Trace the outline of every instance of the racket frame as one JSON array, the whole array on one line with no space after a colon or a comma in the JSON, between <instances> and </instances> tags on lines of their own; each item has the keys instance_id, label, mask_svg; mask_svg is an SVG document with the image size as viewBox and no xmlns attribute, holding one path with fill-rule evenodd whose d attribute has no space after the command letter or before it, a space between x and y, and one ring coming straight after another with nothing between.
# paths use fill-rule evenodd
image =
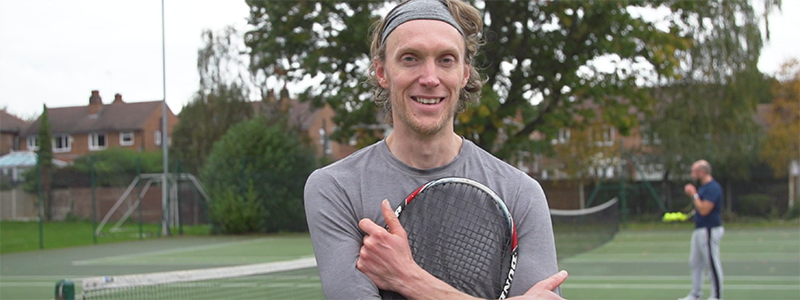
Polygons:
<instances>
[{"instance_id":1,"label":"racket frame","mask_svg":"<svg viewBox=\"0 0 800 300\"><path fill-rule=\"evenodd\" d=\"M395 215L399 218L405 207L409 204L422 192L430 188L441 184L450 183L458 183L465 184L476 187L490 196L494 201L501 213L506 217L507 225L510 230L511 244L511 262L509 272L505 279L501 293L498 299L507 299L513 279L516 267L518 255L518 239L515 224L505 202L492 190L483 184L474 180L458 177L446 177L431 181L421 186L411 193L395 210Z\"/></svg>"}]
</instances>

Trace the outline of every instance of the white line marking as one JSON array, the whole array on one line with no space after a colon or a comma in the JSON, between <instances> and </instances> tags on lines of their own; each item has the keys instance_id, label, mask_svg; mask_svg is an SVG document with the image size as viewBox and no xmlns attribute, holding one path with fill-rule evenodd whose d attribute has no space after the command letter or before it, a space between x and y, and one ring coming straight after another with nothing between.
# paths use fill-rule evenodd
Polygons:
<instances>
[{"instance_id":1,"label":"white line marking","mask_svg":"<svg viewBox=\"0 0 800 300\"><path fill-rule=\"evenodd\" d=\"M625 289L629 290L642 289L682 290L688 289L690 285L686 284L573 284L565 283L561 286L564 290L573 289ZM796 290L800 289L800 284L796 285L750 285L728 284L724 284L724 290Z\"/></svg>"},{"instance_id":2,"label":"white line marking","mask_svg":"<svg viewBox=\"0 0 800 300\"><path fill-rule=\"evenodd\" d=\"M649 275L635 276L596 275L570 275L568 280L607 281L638 281L661 280L691 280L690 275L682 276ZM725 275L726 285L727 287L727 281L798 281L800 284L800 276L747 276Z\"/></svg>"},{"instance_id":3,"label":"white line marking","mask_svg":"<svg viewBox=\"0 0 800 300\"><path fill-rule=\"evenodd\" d=\"M274 238L261 238L259 239L254 239L242 241L228 242L209 245L195 246L148 252L139 253L115 256L111 256L93 259L75 261L71 262L73 266L79 266L97 264L114 261L140 257L153 256L157 255L177 253L226 247L233 245L237 245L260 242L273 239Z\"/></svg>"}]
</instances>

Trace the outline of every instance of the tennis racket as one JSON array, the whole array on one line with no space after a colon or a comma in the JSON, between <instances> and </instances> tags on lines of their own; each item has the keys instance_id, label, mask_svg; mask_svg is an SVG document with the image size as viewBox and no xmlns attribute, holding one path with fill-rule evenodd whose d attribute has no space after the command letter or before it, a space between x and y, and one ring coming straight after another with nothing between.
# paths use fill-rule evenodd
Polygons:
<instances>
[{"instance_id":1,"label":"tennis racket","mask_svg":"<svg viewBox=\"0 0 800 300\"><path fill-rule=\"evenodd\" d=\"M508 295L515 271L517 259L517 235L513 220L503 200L494 192L483 184L464 178L449 177L431 181L412 192L395 211L403 228L407 231L408 239L413 257L417 264L431 274L462 292L485 299L505 299ZM404 299L402 295L389 291L381 291L381 297L385 299Z\"/></svg>"}]
</instances>

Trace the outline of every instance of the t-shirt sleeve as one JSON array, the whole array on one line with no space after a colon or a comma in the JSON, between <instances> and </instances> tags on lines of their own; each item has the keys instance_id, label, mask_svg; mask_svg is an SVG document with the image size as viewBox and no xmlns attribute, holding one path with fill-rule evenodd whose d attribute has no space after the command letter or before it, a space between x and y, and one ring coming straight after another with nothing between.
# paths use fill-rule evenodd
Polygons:
<instances>
[{"instance_id":1,"label":"t-shirt sleeve","mask_svg":"<svg viewBox=\"0 0 800 300\"><path fill-rule=\"evenodd\" d=\"M720 199L722 198L721 189L716 187L710 184L703 188L700 192L699 190L698 195L702 200L709 201L715 204L715 205L719 204Z\"/></svg>"},{"instance_id":2,"label":"t-shirt sleeve","mask_svg":"<svg viewBox=\"0 0 800 300\"><path fill-rule=\"evenodd\" d=\"M356 264L362 243L362 235L360 230L357 226L359 220L352 203L343 189L339 186L334 177L322 170L317 170L308 178L304 192L304 203L308 225L320 275L324 295L326 299L379 299L378 289L368 277L356 268Z\"/></svg>"},{"instance_id":3,"label":"t-shirt sleeve","mask_svg":"<svg viewBox=\"0 0 800 300\"><path fill-rule=\"evenodd\" d=\"M543 189L538 182L527 176L522 176L514 204L518 207L511 212L518 212L513 216L517 230L519 243L518 248L518 262L510 293L511 296L521 295L537 283L557 273L558 269L557 259L553 229L548 206ZM560 295L560 287L554 291Z\"/></svg>"}]
</instances>

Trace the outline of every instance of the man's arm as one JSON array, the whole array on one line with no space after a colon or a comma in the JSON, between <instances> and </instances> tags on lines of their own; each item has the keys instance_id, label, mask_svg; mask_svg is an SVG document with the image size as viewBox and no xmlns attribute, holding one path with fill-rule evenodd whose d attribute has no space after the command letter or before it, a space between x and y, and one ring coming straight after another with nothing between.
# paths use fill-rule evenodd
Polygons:
<instances>
[{"instance_id":1,"label":"man's arm","mask_svg":"<svg viewBox=\"0 0 800 300\"><path fill-rule=\"evenodd\" d=\"M712 201L702 199L700 195L697 192L696 188L691 184L687 184L685 187L685 193L689 196L693 198L693 204L695 207L696 212L702 216L706 216L711 213L715 205L716 204Z\"/></svg>"},{"instance_id":2,"label":"man's arm","mask_svg":"<svg viewBox=\"0 0 800 300\"><path fill-rule=\"evenodd\" d=\"M345 193L330 174L319 170L311 174L306 184L304 194L305 210L323 289L325 299L379 299L378 290L372 281L355 267L362 241L362 235L357 226L358 218L355 209Z\"/></svg>"},{"instance_id":3,"label":"man's arm","mask_svg":"<svg viewBox=\"0 0 800 300\"><path fill-rule=\"evenodd\" d=\"M356 267L369 277L379 288L397 292L410 299L477 299L461 292L425 271L415 263L411 254L406 233L388 202L384 200L382 204L382 211L388 227L388 231L370 220L364 219L359 222L359 226L366 234ZM566 272L560 272L543 280L532 287L518 299L562 299L554 291L567 277Z\"/></svg>"}]
</instances>

